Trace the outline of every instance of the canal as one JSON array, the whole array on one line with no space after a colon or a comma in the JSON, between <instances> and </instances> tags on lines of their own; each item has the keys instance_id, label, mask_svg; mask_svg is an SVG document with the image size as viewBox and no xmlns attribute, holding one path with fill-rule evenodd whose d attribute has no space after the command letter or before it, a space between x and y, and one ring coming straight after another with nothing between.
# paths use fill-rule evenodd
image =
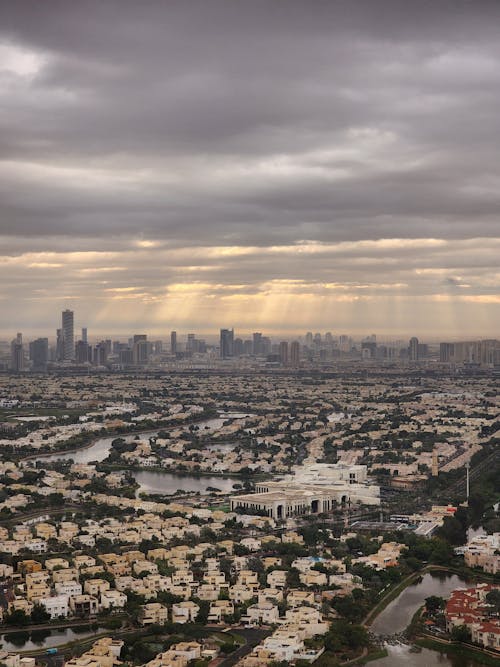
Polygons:
<instances>
[{"instance_id":1,"label":"canal","mask_svg":"<svg viewBox=\"0 0 500 667\"><path fill-rule=\"evenodd\" d=\"M241 483L241 479L234 477L226 477L211 475L176 474L166 471L151 471L143 470L133 474L139 486L136 494L147 493L171 495L180 490L192 493L205 493L211 488L215 488L225 492L232 492L234 484ZM89 447L73 451L41 455L33 461L45 461L72 460L76 463L83 463L100 462L108 457L113 440L117 437L121 437L128 442L132 442L136 437L143 439L157 436L160 431L169 429L157 429L137 433L133 433L125 435L99 438ZM220 413L219 416L195 423L199 433L216 433L228 419L243 419L252 416L251 413ZM237 442L218 442L206 444L207 450L223 453L230 451L237 446Z\"/></svg>"},{"instance_id":2,"label":"canal","mask_svg":"<svg viewBox=\"0 0 500 667\"><path fill-rule=\"evenodd\" d=\"M378 615L370 628L375 634L384 636L400 634L409 625L416 611L425 603L425 599L432 595L447 598L454 589L467 586L467 582L456 575L438 572L426 573L421 580L409 586ZM417 653L412 651L409 645L399 643L386 645L389 655L384 658L370 662L375 667L399 667L403 665L407 667L480 667L480 663L459 655L447 654L445 650L441 652L424 649Z\"/></svg>"}]
</instances>

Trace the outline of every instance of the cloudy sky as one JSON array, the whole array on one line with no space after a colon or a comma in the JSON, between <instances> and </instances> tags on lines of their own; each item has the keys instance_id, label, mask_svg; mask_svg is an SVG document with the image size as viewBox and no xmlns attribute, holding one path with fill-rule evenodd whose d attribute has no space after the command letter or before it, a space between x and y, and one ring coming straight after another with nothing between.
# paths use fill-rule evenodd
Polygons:
<instances>
[{"instance_id":1,"label":"cloudy sky","mask_svg":"<svg viewBox=\"0 0 500 667\"><path fill-rule=\"evenodd\" d=\"M310 329L343 333L403 333L452 338L500 334L500 39L500 2L483 0L388 1L254 0L80 0L0 0L0 330L52 333L62 308L74 308L77 326L87 325L91 333L210 331L233 324L238 331L296 332Z\"/></svg>"}]
</instances>

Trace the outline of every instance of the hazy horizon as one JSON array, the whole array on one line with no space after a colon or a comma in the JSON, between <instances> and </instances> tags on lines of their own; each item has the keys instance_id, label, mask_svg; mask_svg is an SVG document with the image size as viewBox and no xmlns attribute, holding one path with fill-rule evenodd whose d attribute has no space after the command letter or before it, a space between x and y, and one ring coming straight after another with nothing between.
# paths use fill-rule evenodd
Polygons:
<instances>
[{"instance_id":1,"label":"hazy horizon","mask_svg":"<svg viewBox=\"0 0 500 667\"><path fill-rule=\"evenodd\" d=\"M9 2L0 0L0 130L0 298L3 338L17 332L52 336L64 307L76 311L75 327L88 326L90 336L135 332L216 331L222 327L292 336L308 330L398 337L414 335L435 340L499 337L500 327L500 165L497 142L500 131L500 3L487 0L405 4L395 0L254 2L221 0L164 3L117 0L62 3L56 0Z\"/></svg>"}]
</instances>

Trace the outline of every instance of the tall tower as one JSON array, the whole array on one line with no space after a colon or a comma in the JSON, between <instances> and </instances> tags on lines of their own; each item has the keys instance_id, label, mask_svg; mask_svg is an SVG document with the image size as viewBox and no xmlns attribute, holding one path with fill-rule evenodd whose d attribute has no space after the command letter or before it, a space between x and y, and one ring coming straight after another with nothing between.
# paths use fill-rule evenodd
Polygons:
<instances>
[{"instance_id":1,"label":"tall tower","mask_svg":"<svg viewBox=\"0 0 500 667\"><path fill-rule=\"evenodd\" d=\"M295 367L298 367L300 363L300 345L298 341L293 341L291 344L290 351L290 355L291 365Z\"/></svg>"},{"instance_id":2,"label":"tall tower","mask_svg":"<svg viewBox=\"0 0 500 667\"><path fill-rule=\"evenodd\" d=\"M30 356L33 363L33 371L45 371L47 367L49 353L48 340L47 338L39 338L30 343Z\"/></svg>"},{"instance_id":3,"label":"tall tower","mask_svg":"<svg viewBox=\"0 0 500 667\"><path fill-rule=\"evenodd\" d=\"M258 355L262 353L262 333L258 332L254 332L252 337L253 341L253 354L257 356Z\"/></svg>"},{"instance_id":4,"label":"tall tower","mask_svg":"<svg viewBox=\"0 0 500 667\"><path fill-rule=\"evenodd\" d=\"M10 368L15 372L21 372L24 368L24 350L21 333L17 333L16 338L12 340L11 345L11 361Z\"/></svg>"},{"instance_id":5,"label":"tall tower","mask_svg":"<svg viewBox=\"0 0 500 667\"><path fill-rule=\"evenodd\" d=\"M62 313L62 330L63 360L70 360L74 359L75 348L74 343L74 312L70 310L64 310Z\"/></svg>"},{"instance_id":6,"label":"tall tower","mask_svg":"<svg viewBox=\"0 0 500 667\"><path fill-rule=\"evenodd\" d=\"M172 356L177 354L177 333L176 331L172 331L170 335L170 346Z\"/></svg>"},{"instance_id":7,"label":"tall tower","mask_svg":"<svg viewBox=\"0 0 500 667\"><path fill-rule=\"evenodd\" d=\"M287 365L288 363L288 342L286 341L282 341L279 345L279 351L280 361L282 365Z\"/></svg>"},{"instance_id":8,"label":"tall tower","mask_svg":"<svg viewBox=\"0 0 500 667\"><path fill-rule=\"evenodd\" d=\"M223 359L228 358L233 356L234 352L234 329L220 329L220 357Z\"/></svg>"},{"instance_id":9,"label":"tall tower","mask_svg":"<svg viewBox=\"0 0 500 667\"><path fill-rule=\"evenodd\" d=\"M414 337L412 337L409 342L409 357L410 361L418 361L419 356L418 351L418 347L419 343L418 338Z\"/></svg>"},{"instance_id":10,"label":"tall tower","mask_svg":"<svg viewBox=\"0 0 500 667\"><path fill-rule=\"evenodd\" d=\"M84 343L88 343L88 336L87 327L83 327L81 331L81 339Z\"/></svg>"}]
</instances>

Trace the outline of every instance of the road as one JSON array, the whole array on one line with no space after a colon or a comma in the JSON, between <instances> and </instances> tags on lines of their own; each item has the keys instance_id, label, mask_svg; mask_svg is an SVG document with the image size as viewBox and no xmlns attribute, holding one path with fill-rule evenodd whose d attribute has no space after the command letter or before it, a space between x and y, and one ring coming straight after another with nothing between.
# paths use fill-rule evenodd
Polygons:
<instances>
[{"instance_id":1,"label":"road","mask_svg":"<svg viewBox=\"0 0 500 667\"><path fill-rule=\"evenodd\" d=\"M246 643L238 649L218 663L218 667L233 667L239 660L252 651L252 649L271 633L267 630L242 628L242 629L235 628L233 633L243 637L246 641Z\"/></svg>"}]
</instances>

